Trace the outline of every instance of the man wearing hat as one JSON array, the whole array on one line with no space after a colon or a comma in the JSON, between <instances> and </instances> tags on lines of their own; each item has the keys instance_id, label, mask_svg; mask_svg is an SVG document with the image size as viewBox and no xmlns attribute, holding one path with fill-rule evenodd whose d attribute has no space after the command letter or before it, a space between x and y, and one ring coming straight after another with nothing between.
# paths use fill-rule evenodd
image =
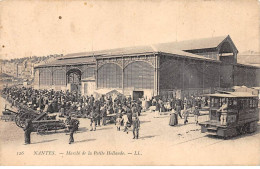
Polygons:
<instances>
[{"instance_id":1,"label":"man wearing hat","mask_svg":"<svg viewBox=\"0 0 260 169\"><path fill-rule=\"evenodd\" d=\"M176 110L178 114L180 117L181 119L182 117L181 112L181 108L182 102L181 104L181 99L177 99L175 103L176 105Z\"/></svg>"},{"instance_id":2,"label":"man wearing hat","mask_svg":"<svg viewBox=\"0 0 260 169\"><path fill-rule=\"evenodd\" d=\"M74 141L74 137L73 137L75 130L76 132L74 124L71 118L71 116L68 116L66 120L67 125L69 130L70 136L69 140L69 144L73 143Z\"/></svg>"},{"instance_id":3,"label":"man wearing hat","mask_svg":"<svg viewBox=\"0 0 260 169\"><path fill-rule=\"evenodd\" d=\"M134 113L133 118L133 122L132 120L133 128L133 139L138 139L139 135L140 121L136 113L135 115Z\"/></svg>"},{"instance_id":4,"label":"man wearing hat","mask_svg":"<svg viewBox=\"0 0 260 169\"><path fill-rule=\"evenodd\" d=\"M99 115L97 113L99 112L96 111L96 107L93 107L91 113L91 130L89 131L96 131L97 119Z\"/></svg>"},{"instance_id":5,"label":"man wearing hat","mask_svg":"<svg viewBox=\"0 0 260 169\"><path fill-rule=\"evenodd\" d=\"M26 122L24 130L25 144L31 144L31 142L30 135L33 130L33 128L32 121L30 119L26 119Z\"/></svg>"}]
</instances>

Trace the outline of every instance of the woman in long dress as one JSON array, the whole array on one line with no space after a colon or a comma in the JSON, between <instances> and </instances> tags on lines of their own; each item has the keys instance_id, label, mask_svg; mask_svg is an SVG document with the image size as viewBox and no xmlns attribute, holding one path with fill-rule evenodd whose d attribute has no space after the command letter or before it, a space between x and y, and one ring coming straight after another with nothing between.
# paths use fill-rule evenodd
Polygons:
<instances>
[{"instance_id":1,"label":"woman in long dress","mask_svg":"<svg viewBox=\"0 0 260 169\"><path fill-rule=\"evenodd\" d=\"M178 117L177 112L173 109L172 108L172 113L170 115L170 119L169 124L170 126L174 126L178 124Z\"/></svg>"}]
</instances>

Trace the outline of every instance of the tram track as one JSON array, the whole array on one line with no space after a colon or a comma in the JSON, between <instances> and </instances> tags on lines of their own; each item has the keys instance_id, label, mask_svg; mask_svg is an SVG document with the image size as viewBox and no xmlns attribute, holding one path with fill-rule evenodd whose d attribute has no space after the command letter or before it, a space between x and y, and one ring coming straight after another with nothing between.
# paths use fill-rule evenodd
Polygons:
<instances>
[{"instance_id":1,"label":"tram track","mask_svg":"<svg viewBox=\"0 0 260 169\"><path fill-rule=\"evenodd\" d=\"M200 137L199 137L192 139L181 142L174 144L173 146L181 145L182 144L194 141L205 137L206 136L202 136Z\"/></svg>"},{"instance_id":2,"label":"tram track","mask_svg":"<svg viewBox=\"0 0 260 169\"><path fill-rule=\"evenodd\" d=\"M222 141L217 141L213 143L206 145L205 146L205 147L209 147L222 142L227 141L225 140L220 140Z\"/></svg>"},{"instance_id":3,"label":"tram track","mask_svg":"<svg viewBox=\"0 0 260 169\"><path fill-rule=\"evenodd\" d=\"M201 143L203 144L202 147L209 147L216 144L226 141L228 140L219 140L222 138L218 138L210 137L210 135L204 135L200 137L198 137L184 141L177 143L172 146L174 146L183 145L181 144L190 143L201 139L205 140L204 139L210 140L208 141L211 142L211 143L205 144ZM212 143L211 141L212 140L214 139L218 139Z\"/></svg>"}]
</instances>

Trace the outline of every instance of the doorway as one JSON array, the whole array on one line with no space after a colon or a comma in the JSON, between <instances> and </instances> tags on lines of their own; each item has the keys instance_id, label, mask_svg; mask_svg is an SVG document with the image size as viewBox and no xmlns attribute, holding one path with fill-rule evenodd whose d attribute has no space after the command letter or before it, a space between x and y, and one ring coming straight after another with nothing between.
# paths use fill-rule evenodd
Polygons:
<instances>
[{"instance_id":1,"label":"doorway","mask_svg":"<svg viewBox=\"0 0 260 169\"><path fill-rule=\"evenodd\" d=\"M133 100L138 100L139 98L143 98L144 94L144 91L133 91Z\"/></svg>"},{"instance_id":2,"label":"doorway","mask_svg":"<svg viewBox=\"0 0 260 169\"><path fill-rule=\"evenodd\" d=\"M68 82L71 86L71 92L74 92L75 91L79 93L82 91L80 91L81 87L81 71L77 69L72 69L68 71L67 76Z\"/></svg>"}]
</instances>

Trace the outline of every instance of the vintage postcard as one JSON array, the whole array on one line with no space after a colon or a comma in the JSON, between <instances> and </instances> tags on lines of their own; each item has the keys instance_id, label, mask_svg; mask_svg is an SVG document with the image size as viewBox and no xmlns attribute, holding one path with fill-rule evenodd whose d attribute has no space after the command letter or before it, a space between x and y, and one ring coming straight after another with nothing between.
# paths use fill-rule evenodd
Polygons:
<instances>
[{"instance_id":1,"label":"vintage postcard","mask_svg":"<svg viewBox=\"0 0 260 169\"><path fill-rule=\"evenodd\" d=\"M1 58L0 94L0 166L7 166L165 166L246 165L253 166L260 165L260 124L259 120L260 74L260 2L256 0L151 0L53 0L1 0L0 5L0 54Z\"/></svg>"}]
</instances>

